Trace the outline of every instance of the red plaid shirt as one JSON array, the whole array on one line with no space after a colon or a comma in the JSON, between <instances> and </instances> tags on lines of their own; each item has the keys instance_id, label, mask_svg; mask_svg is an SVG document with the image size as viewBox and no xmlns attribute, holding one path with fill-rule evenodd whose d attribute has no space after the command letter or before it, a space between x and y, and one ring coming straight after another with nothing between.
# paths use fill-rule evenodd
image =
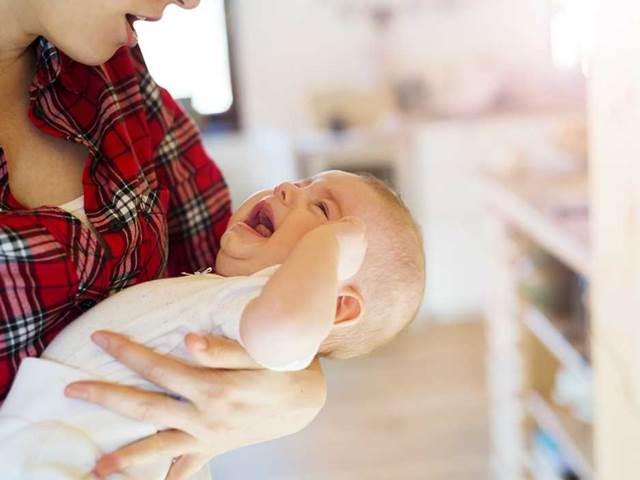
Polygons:
<instances>
[{"instance_id":1,"label":"red plaid shirt","mask_svg":"<svg viewBox=\"0 0 640 480\"><path fill-rule=\"evenodd\" d=\"M30 119L43 132L83 144L90 152L83 179L86 214L97 234L69 213L57 207L24 208L10 193L6 161L0 148L0 400L7 393L21 360L28 356L37 356L63 328L86 310L112 293L138 283L214 265L218 244L230 214L229 194L221 173L205 152L197 129L167 92L155 84L147 70L139 50L122 48L102 67L90 67L74 62L41 37L37 44L37 71L30 90Z\"/></svg>"}]
</instances>

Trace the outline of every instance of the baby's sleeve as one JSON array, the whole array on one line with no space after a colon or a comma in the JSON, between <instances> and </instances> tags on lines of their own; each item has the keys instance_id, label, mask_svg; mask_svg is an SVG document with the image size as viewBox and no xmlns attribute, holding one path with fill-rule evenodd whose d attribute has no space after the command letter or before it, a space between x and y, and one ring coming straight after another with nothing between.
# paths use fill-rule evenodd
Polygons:
<instances>
[{"instance_id":1,"label":"baby's sleeve","mask_svg":"<svg viewBox=\"0 0 640 480\"><path fill-rule=\"evenodd\" d=\"M0 463L2 471L2 479L38 479L75 480L86 479L100 456L138 439L144 438L157 432L155 425L131 419L91 403L66 397L63 390L69 383L82 380L93 380L92 376L77 369L41 358L27 358L22 362L13 386L0 410ZM127 469L126 475L113 478L164 478L169 467L171 458L164 458L156 462Z\"/></svg>"},{"instance_id":2,"label":"baby's sleeve","mask_svg":"<svg viewBox=\"0 0 640 480\"><path fill-rule=\"evenodd\" d=\"M275 265L266 268L246 277L229 277L224 293L220 295L220 300L214 313L217 318L217 324L216 329L212 333L221 335L236 341L241 344L240 333L240 323L244 309L251 301L259 296L270 277L276 272L280 265Z\"/></svg>"}]
</instances>

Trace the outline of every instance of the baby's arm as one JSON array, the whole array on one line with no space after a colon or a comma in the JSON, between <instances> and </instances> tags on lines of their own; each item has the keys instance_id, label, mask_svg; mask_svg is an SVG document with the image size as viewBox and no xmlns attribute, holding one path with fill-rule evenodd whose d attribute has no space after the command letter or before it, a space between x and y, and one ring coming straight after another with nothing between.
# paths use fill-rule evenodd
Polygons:
<instances>
[{"instance_id":1,"label":"baby's arm","mask_svg":"<svg viewBox=\"0 0 640 480\"><path fill-rule=\"evenodd\" d=\"M260 295L249 303L243 312L240 325L241 342L253 358L261 364L273 369L290 369L292 364L299 368L305 367L316 354L321 343L329 334L334 324L339 287L357 272L362 262L366 248L365 230L364 223L355 217L348 217L340 221L323 225L308 233L296 246L291 254L269 280Z\"/></svg>"}]
</instances>

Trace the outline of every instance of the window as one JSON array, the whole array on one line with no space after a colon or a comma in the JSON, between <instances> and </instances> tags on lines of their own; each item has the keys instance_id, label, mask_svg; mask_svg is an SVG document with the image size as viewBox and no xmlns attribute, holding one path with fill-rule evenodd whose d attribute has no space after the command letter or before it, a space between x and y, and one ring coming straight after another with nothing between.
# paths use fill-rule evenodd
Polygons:
<instances>
[{"instance_id":1,"label":"window","mask_svg":"<svg viewBox=\"0 0 640 480\"><path fill-rule=\"evenodd\" d=\"M569 70L579 67L586 76L589 70L589 62L594 49L595 34L596 4L595 0L553 0L552 5L553 10L551 21L551 51L554 64L560 69Z\"/></svg>"},{"instance_id":2,"label":"window","mask_svg":"<svg viewBox=\"0 0 640 480\"><path fill-rule=\"evenodd\" d=\"M225 128L237 128L237 104L233 87L232 66L228 22L228 6L226 0L203 0L195 10L184 10L172 4L167 8L160 24L148 22L137 22L136 27L140 45L149 69L156 82L167 89L177 99L181 100L196 119L214 123Z\"/></svg>"}]
</instances>

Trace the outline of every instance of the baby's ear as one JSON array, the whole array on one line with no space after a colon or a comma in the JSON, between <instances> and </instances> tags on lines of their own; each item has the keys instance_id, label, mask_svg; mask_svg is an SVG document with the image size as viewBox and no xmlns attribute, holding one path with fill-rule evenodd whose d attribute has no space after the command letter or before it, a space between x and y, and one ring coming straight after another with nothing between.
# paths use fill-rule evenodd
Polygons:
<instances>
[{"instance_id":1,"label":"baby's ear","mask_svg":"<svg viewBox=\"0 0 640 480\"><path fill-rule=\"evenodd\" d=\"M351 326L361 319L364 313L364 301L360 293L355 290L351 287L342 287L339 292L336 307L336 312L334 324L337 327L344 327Z\"/></svg>"}]
</instances>

